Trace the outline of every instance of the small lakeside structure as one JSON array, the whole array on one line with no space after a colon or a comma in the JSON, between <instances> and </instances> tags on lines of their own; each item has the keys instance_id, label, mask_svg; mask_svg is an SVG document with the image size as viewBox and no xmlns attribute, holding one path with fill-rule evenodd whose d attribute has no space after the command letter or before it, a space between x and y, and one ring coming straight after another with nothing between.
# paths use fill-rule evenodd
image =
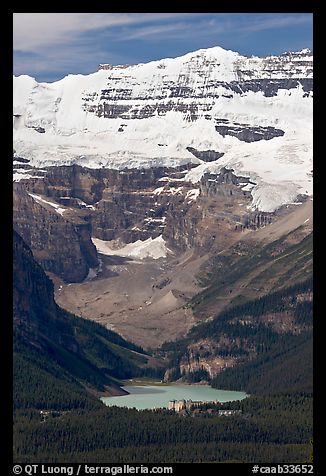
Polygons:
<instances>
[{"instance_id":1,"label":"small lakeside structure","mask_svg":"<svg viewBox=\"0 0 326 476\"><path fill-rule=\"evenodd\" d=\"M191 399L187 400L181 399L183 400L173 400L169 401L168 408L170 410L174 410L175 412L179 412L183 410L192 410L206 404L221 404L221 402L217 401L192 401Z\"/></svg>"},{"instance_id":2,"label":"small lakeside structure","mask_svg":"<svg viewBox=\"0 0 326 476\"><path fill-rule=\"evenodd\" d=\"M168 409L180 413L186 414L186 411L192 411L194 415L199 412L203 411L201 407L205 405L225 405L221 402L217 401L196 401L181 399L183 400L170 400L168 405ZM238 410L225 409L221 410L207 409L207 413L215 413L219 416L233 416L242 414L242 410L238 409Z\"/></svg>"}]
</instances>

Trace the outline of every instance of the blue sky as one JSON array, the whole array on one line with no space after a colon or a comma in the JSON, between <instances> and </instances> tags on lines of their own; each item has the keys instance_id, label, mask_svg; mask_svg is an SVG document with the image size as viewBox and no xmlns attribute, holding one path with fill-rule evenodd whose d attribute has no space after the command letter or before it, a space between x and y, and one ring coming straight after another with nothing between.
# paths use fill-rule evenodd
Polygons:
<instances>
[{"instance_id":1,"label":"blue sky","mask_svg":"<svg viewBox=\"0 0 326 476\"><path fill-rule=\"evenodd\" d=\"M313 17L312 13L13 13L14 75L28 74L40 81L55 81L69 74L86 74L96 71L99 63L121 64L140 63L163 58L179 56L198 49L219 46L247 55L263 56L282 53L286 51L297 51L307 47L312 49L312 29Z\"/></svg>"}]
</instances>

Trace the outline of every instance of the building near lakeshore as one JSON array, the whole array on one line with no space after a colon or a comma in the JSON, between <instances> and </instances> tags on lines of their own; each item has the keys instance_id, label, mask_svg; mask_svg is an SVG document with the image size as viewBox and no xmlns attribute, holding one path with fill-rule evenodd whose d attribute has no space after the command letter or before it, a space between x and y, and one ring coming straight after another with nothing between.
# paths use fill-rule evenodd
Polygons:
<instances>
[{"instance_id":1,"label":"building near lakeshore","mask_svg":"<svg viewBox=\"0 0 326 476\"><path fill-rule=\"evenodd\" d=\"M183 410L192 410L207 404L221 404L221 402L217 401L192 401L191 399L187 400L181 399L183 400L170 400L168 405L168 409L170 410L174 410L175 412L179 412Z\"/></svg>"}]
</instances>

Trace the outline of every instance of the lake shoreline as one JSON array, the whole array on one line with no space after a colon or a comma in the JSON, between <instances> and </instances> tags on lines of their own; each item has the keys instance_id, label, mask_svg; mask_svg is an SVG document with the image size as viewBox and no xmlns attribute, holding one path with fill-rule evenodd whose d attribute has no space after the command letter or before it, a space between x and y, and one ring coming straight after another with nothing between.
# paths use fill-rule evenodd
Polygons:
<instances>
[{"instance_id":1,"label":"lake shoreline","mask_svg":"<svg viewBox=\"0 0 326 476\"><path fill-rule=\"evenodd\" d=\"M193 386L210 386L209 382L205 381L198 382L194 382L190 383L179 380L171 382L165 382L161 380L159 382L159 380L144 378L145 379L139 378L140 379L134 378L136 379L122 380L122 387L127 386L164 386L179 385L188 386L186 385Z\"/></svg>"},{"instance_id":2,"label":"lake shoreline","mask_svg":"<svg viewBox=\"0 0 326 476\"><path fill-rule=\"evenodd\" d=\"M141 410L163 408L168 408L169 401L174 400L189 400L206 403L213 402L223 403L237 400L241 400L249 396L244 392L227 390L215 389L207 385L196 385L180 383L176 384L146 385L135 385L134 381L132 386L129 381L129 385L123 386L122 389L129 393L122 396L101 397L101 401L108 406L117 406L130 408L134 408Z\"/></svg>"}]
</instances>

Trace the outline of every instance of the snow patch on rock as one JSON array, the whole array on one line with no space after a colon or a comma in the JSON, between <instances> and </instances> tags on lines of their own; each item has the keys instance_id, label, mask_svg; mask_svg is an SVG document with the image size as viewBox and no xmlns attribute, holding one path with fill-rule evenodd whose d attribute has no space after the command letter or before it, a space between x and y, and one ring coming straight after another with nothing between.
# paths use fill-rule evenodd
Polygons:
<instances>
[{"instance_id":1,"label":"snow patch on rock","mask_svg":"<svg viewBox=\"0 0 326 476\"><path fill-rule=\"evenodd\" d=\"M110 256L111 255L115 255L125 257L129 257L141 259L150 258L154 259L165 258L172 251L167 247L162 235L161 235L153 239L151 237L146 240L137 240L136 242L127 244L121 248L116 248L116 241L105 241L93 237L92 241L96 248L98 253Z\"/></svg>"}]
</instances>

